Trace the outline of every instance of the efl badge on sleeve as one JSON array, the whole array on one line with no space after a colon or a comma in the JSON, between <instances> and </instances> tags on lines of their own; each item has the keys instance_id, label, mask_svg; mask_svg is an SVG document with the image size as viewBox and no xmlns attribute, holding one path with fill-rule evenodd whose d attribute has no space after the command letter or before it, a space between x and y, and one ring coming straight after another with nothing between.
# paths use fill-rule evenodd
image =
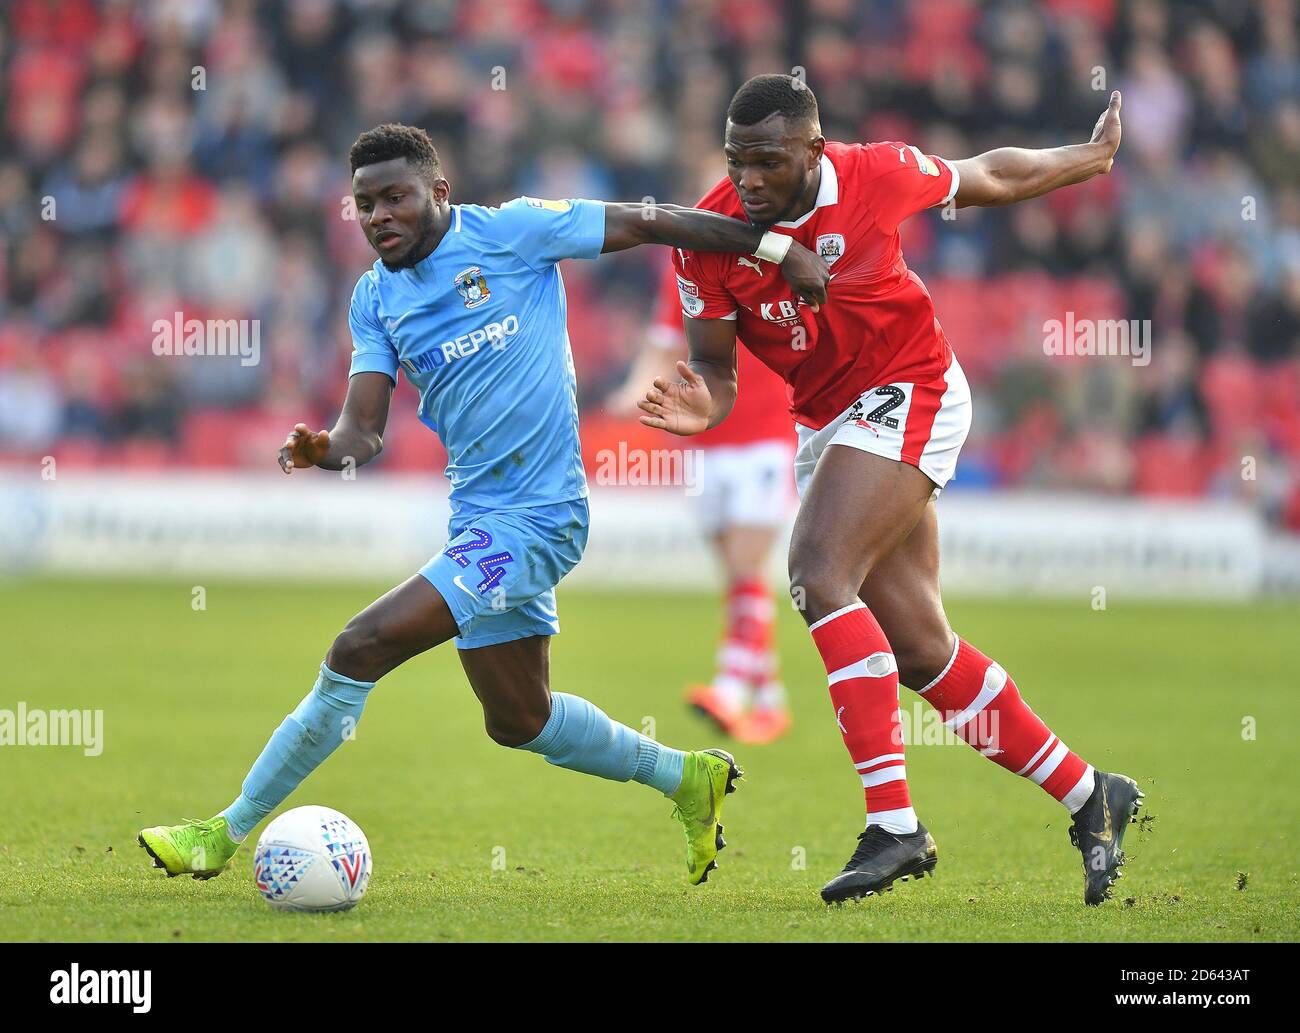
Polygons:
<instances>
[{"instance_id":1,"label":"efl badge on sleeve","mask_svg":"<svg viewBox=\"0 0 1300 1033\"><path fill-rule=\"evenodd\" d=\"M490 297L490 290L480 267L475 266L467 269L458 274L455 279L456 289L464 300L465 307L470 309L478 307L488 301Z\"/></svg>"},{"instance_id":2,"label":"efl badge on sleeve","mask_svg":"<svg viewBox=\"0 0 1300 1033\"><path fill-rule=\"evenodd\" d=\"M678 275L677 282L680 300L684 311L692 317L698 317L705 307L705 303L699 296L699 290L696 284Z\"/></svg>"},{"instance_id":3,"label":"efl badge on sleeve","mask_svg":"<svg viewBox=\"0 0 1300 1033\"><path fill-rule=\"evenodd\" d=\"M937 177L941 174L941 170L938 165L916 147L909 144L909 148L917 160L919 170L924 174L928 176Z\"/></svg>"}]
</instances>

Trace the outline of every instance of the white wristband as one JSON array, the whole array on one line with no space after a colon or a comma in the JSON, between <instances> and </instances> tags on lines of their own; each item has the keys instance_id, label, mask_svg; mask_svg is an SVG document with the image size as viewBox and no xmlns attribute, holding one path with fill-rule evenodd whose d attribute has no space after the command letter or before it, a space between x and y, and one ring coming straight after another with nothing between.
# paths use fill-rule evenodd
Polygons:
<instances>
[{"instance_id":1,"label":"white wristband","mask_svg":"<svg viewBox=\"0 0 1300 1033\"><path fill-rule=\"evenodd\" d=\"M778 264L782 263L793 241L793 237L783 234L779 234L769 230L764 233L757 248L753 253L756 258Z\"/></svg>"}]
</instances>

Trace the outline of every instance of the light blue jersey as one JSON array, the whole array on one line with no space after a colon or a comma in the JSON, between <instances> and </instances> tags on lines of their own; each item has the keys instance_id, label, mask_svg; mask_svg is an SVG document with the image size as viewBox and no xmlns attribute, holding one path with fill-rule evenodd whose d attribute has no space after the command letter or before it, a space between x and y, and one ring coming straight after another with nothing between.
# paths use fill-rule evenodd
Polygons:
<instances>
[{"instance_id":1,"label":"light blue jersey","mask_svg":"<svg viewBox=\"0 0 1300 1033\"><path fill-rule=\"evenodd\" d=\"M499 208L453 205L450 228L432 253L413 267L390 272L380 260L357 282L349 315L354 348L350 373L381 372L396 381L399 367L420 392L419 418L439 435L447 451L452 513L447 545L419 571L445 599L458 625L457 647L472 649L560 630L553 588L581 558L588 532L587 485L581 461L574 367L566 327L566 299L557 263L567 257L597 258L605 241L604 207L600 202L517 199Z\"/></svg>"},{"instance_id":2,"label":"light blue jersey","mask_svg":"<svg viewBox=\"0 0 1300 1033\"><path fill-rule=\"evenodd\" d=\"M381 372L396 380L399 366L420 393L419 418L438 434L446 448L453 509L464 504L498 511L541 506L587 497L587 486L581 462L574 367L567 333L565 292L556 263L565 258L597 258L605 241L604 205L587 200L553 201L519 198L498 208L452 205L450 227L433 252L411 268L389 271L380 260L358 280L348 313L354 349L350 373Z\"/></svg>"}]
</instances>

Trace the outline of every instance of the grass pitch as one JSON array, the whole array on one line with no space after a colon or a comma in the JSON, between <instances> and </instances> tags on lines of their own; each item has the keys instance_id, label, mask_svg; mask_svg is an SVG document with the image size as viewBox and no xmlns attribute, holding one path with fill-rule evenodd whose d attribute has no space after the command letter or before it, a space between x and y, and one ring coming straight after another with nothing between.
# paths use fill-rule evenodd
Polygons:
<instances>
[{"instance_id":1,"label":"grass pitch","mask_svg":"<svg viewBox=\"0 0 1300 1033\"><path fill-rule=\"evenodd\" d=\"M71 747L0 746L0 939L5 940L1185 940L1295 940L1300 814L1295 773L1300 606L1202 607L1112 602L1104 613L1078 603L951 601L956 629L1009 668L1033 708L1070 746L1098 765L1138 778L1154 820L1128 833L1129 865L1114 900L1095 910L1082 906L1080 858L1068 842L1066 813L1039 790L959 745L912 746L907 761L914 802L940 846L938 877L859 904L827 909L816 894L847 858L861 825L861 790L836 733L820 663L796 614L782 613L779 639L796 722L791 736L774 746L743 748L724 742L680 702L684 684L709 675L720 614L712 596L560 592L565 632L553 644L553 685L595 700L611 715L677 746L728 745L749 773L724 816L730 845L705 887L685 886L682 839L667 802L649 789L581 776L490 743L450 645L417 659L384 680L372 695L355 742L345 745L284 806L323 803L346 812L367 831L376 870L364 902L349 914L303 915L273 912L252 887L249 846L219 879L164 879L134 842L140 826L212 814L229 802L266 738L309 687L335 631L386 586L208 583L205 611L194 611L188 583L41 580L0 584L6 678L0 708L102 708L105 748L97 758Z\"/></svg>"}]
</instances>

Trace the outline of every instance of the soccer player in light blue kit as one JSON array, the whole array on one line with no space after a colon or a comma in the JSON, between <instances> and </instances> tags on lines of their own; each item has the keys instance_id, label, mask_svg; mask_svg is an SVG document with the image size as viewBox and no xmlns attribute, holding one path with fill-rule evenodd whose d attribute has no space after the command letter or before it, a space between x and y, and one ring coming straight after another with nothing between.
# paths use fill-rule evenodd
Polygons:
<instances>
[{"instance_id":1,"label":"soccer player in light blue kit","mask_svg":"<svg viewBox=\"0 0 1300 1033\"><path fill-rule=\"evenodd\" d=\"M428 134L409 126L383 125L362 134L349 152L358 221L380 258L356 284L349 316L354 348L346 401L334 429L316 432L299 423L279 453L282 469L361 465L379 455L391 395L400 370L420 392L419 417L447 447L451 510L448 544L415 575L354 617L332 643L311 691L273 734L230 807L211 819L144 829L138 841L170 876L214 877L224 869L244 838L351 733L377 680L410 658L452 638L495 743L540 754L552 764L614 780L642 782L672 799L687 836L688 881L704 882L722 845L721 806L741 771L722 750L679 752L616 722L586 699L549 690L549 637L559 631L553 588L581 558L588 534L588 492L581 463L574 371L565 324L565 296L557 262L652 243L703 251L732 251L774 263L795 291L816 308L824 299L829 273L824 262L790 239L724 216L676 206L517 199L497 208L453 204Z\"/></svg>"}]
</instances>

